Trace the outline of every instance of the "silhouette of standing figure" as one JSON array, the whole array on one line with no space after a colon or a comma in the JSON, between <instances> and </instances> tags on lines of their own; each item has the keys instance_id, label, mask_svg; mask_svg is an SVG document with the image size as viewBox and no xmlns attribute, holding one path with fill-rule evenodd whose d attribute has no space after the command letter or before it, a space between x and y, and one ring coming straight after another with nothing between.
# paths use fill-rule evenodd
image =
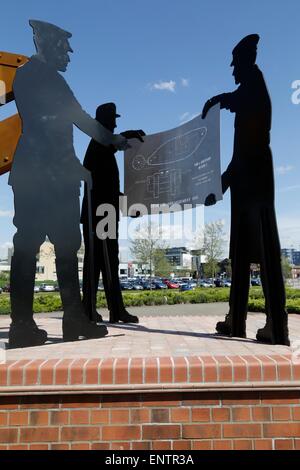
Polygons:
<instances>
[{"instance_id":1,"label":"silhouette of standing figure","mask_svg":"<svg viewBox=\"0 0 300 470\"><path fill-rule=\"evenodd\" d=\"M274 182L272 156L270 146L271 114L271 102L263 75L256 64L257 46L260 37L255 34L246 37L234 48L232 66L236 84L240 85L236 91L219 95L208 101L203 108L203 119L213 105L220 103L221 108L227 109L236 114L235 122L234 150L232 159L227 169L222 176L222 184L223 194L230 186L231 196L231 222L230 255L232 266L232 282L229 301L230 309L224 321L217 323L216 329L219 334L246 338L246 322L248 303L250 268L250 262L260 263L262 284L265 298L267 319L266 326L257 332L257 340L267 343L289 345L287 318L285 307L285 290L281 265L281 253L274 204ZM207 197L205 205L213 205L216 197L212 194Z\"/></svg>"},{"instance_id":2,"label":"silhouette of standing figure","mask_svg":"<svg viewBox=\"0 0 300 470\"><path fill-rule=\"evenodd\" d=\"M14 239L14 253L11 266L11 293L12 321L9 333L9 347L23 347L43 344L47 339L46 331L39 329L33 319L33 296L36 266L36 256L41 245L47 236L54 245L56 257L56 268L64 312L63 323L63 337L66 342L76 340L81 336L88 338L98 338L108 334L105 325L97 325L89 321L84 313L80 296L77 252L81 244L79 195L81 179L91 186L91 174L81 165L75 154L73 146L73 123L91 137L105 145L113 144L117 148L122 149L127 148L127 140L122 136L115 136L84 112L65 81L59 72L65 72L70 59L68 53L73 52L69 43L70 34L54 25L40 21L30 20L37 52L26 64L17 70L13 88L16 103L22 122L22 134L17 147L9 180L13 189L15 210L14 224L17 229Z\"/></svg>"},{"instance_id":3,"label":"silhouette of standing figure","mask_svg":"<svg viewBox=\"0 0 300 470\"><path fill-rule=\"evenodd\" d=\"M85 189L81 220L83 224L83 231L85 250L83 273L83 302L87 315L91 318L97 318L102 321L101 316L96 312L91 311L96 307L96 292L99 281L100 271L102 272L104 288L110 314L109 321L113 323L120 321L127 323L138 323L138 317L132 315L127 312L124 305L119 280L119 261L118 232L120 187L118 166L115 157L116 149L113 145L106 147L91 139L86 153L83 165L91 172L93 185L91 194L92 212L92 225L94 252L93 258L94 280L94 293L92 287L90 257L90 247L87 194ZM112 231L115 237L103 239L97 237L96 232L97 219L96 215L97 207L102 204L110 204L115 208L116 219L111 222L116 225ZM98 106L95 119L111 132L117 127L116 118L121 116L116 113L116 107L114 103L106 103ZM143 142L142 136L146 134L141 130L131 130L120 133L128 139L136 138Z\"/></svg>"}]
</instances>

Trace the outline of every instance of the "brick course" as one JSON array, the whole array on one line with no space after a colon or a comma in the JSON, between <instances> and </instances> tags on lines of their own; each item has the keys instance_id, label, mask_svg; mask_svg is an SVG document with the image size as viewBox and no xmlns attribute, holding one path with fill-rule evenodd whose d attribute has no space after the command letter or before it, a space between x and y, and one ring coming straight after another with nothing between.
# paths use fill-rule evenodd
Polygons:
<instances>
[{"instance_id":1,"label":"brick course","mask_svg":"<svg viewBox=\"0 0 300 470\"><path fill-rule=\"evenodd\" d=\"M300 449L300 389L289 390L299 376L299 363L293 363L290 356L216 356L175 358L161 357L157 358L79 359L75 360L63 359L14 361L0 366L0 449L30 449L151 450L235 450L242 449L260 450L265 449L284 450ZM237 382L244 385L248 390L235 389ZM27 389L33 391L35 386L37 391L32 395L26 394ZM52 394L45 392L52 386ZM170 386L179 386L176 391ZM206 389L213 384L213 390ZM263 390L266 386L273 390Z\"/></svg>"}]
</instances>

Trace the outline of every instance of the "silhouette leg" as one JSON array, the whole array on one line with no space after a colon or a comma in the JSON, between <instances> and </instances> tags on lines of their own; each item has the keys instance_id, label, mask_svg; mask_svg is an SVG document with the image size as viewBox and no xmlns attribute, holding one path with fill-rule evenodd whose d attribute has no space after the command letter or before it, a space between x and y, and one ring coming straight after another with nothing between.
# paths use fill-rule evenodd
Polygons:
<instances>
[{"instance_id":1,"label":"silhouette leg","mask_svg":"<svg viewBox=\"0 0 300 470\"><path fill-rule=\"evenodd\" d=\"M269 342L271 337L272 337L272 329L270 312L269 297L267 287L266 274L264 270L264 263L260 263L260 272L262 284L263 294L264 292L265 303L266 323L264 327L258 330L256 335L256 339L261 342Z\"/></svg>"},{"instance_id":2,"label":"silhouette leg","mask_svg":"<svg viewBox=\"0 0 300 470\"><path fill-rule=\"evenodd\" d=\"M46 331L39 329L33 319L33 309L34 287L36 268L36 253L41 240L31 237L31 247L28 242L29 238L21 235L19 230L14 238L14 253L11 264L10 287L11 311L11 316L12 322L10 326L9 337L9 346L13 348L34 346L44 344L47 340L47 335Z\"/></svg>"},{"instance_id":3,"label":"silhouette leg","mask_svg":"<svg viewBox=\"0 0 300 470\"><path fill-rule=\"evenodd\" d=\"M232 279L231 306L230 308L232 316L232 336L239 337L246 337L246 322L248 306L248 300L250 281L250 264L245 251L243 249L234 260L232 272Z\"/></svg>"},{"instance_id":4,"label":"silhouette leg","mask_svg":"<svg viewBox=\"0 0 300 470\"><path fill-rule=\"evenodd\" d=\"M262 225L262 259L261 266L263 274L262 278L264 293L266 301L266 308L269 314L267 322L269 333L262 338L259 334L257 339L268 343L290 345L288 334L288 316L285 307L285 287L282 273L280 252L277 231L271 224L268 219L269 212L266 211L263 215L265 219Z\"/></svg>"},{"instance_id":5,"label":"silhouette leg","mask_svg":"<svg viewBox=\"0 0 300 470\"><path fill-rule=\"evenodd\" d=\"M240 252L232 261L232 281L230 290L229 309L229 313L225 316L225 321L216 323L216 331L220 334L228 336L242 337L246 337L246 322L248 303L249 286L250 264L247 258L243 252Z\"/></svg>"},{"instance_id":6,"label":"silhouette leg","mask_svg":"<svg viewBox=\"0 0 300 470\"><path fill-rule=\"evenodd\" d=\"M127 323L138 323L138 317L130 314L125 308L122 295L119 279L119 269L118 246L118 239L106 239L109 266L107 266L105 260L104 261L103 277L105 290L110 313L110 322L113 323L120 321Z\"/></svg>"},{"instance_id":7,"label":"silhouette leg","mask_svg":"<svg viewBox=\"0 0 300 470\"><path fill-rule=\"evenodd\" d=\"M96 311L93 315L92 308L96 308L97 294L97 288L99 283L100 271L100 254L101 248L99 239L95 236L94 239L94 284L95 286L94 299L92 299L92 293L90 277L91 276L90 269L89 237L88 229L84 223L83 227L83 231L85 251L83 267L83 281L82 285L83 295L82 301L86 314L90 320L96 317L98 322L102 322L103 320L100 314Z\"/></svg>"},{"instance_id":8,"label":"silhouette leg","mask_svg":"<svg viewBox=\"0 0 300 470\"><path fill-rule=\"evenodd\" d=\"M63 321L63 337L65 341L73 341L78 340L80 336L87 338L99 338L104 336L107 334L107 330L105 326L97 325L89 321L86 315L81 301L80 292L80 288L78 276L78 260L76 252L63 257L56 256L56 264L57 274L64 312Z\"/></svg>"}]
</instances>

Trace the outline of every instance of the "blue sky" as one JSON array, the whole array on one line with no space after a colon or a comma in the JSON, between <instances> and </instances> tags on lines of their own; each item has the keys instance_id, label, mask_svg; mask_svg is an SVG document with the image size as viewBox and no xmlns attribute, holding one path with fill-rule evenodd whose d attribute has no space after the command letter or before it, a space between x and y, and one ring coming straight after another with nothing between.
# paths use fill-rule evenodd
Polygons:
<instances>
[{"instance_id":1,"label":"blue sky","mask_svg":"<svg viewBox=\"0 0 300 470\"><path fill-rule=\"evenodd\" d=\"M254 0L247 2L232 0L211 0L207 2L200 0L87 0L80 2L73 0L53 0L46 2L31 0L24 2L12 0L1 9L0 50L32 55L34 51L31 29L28 24L29 18L40 19L54 23L72 32L71 44L74 50L68 70L64 75L83 107L93 115L97 105L107 101L115 101L122 117L119 121L119 131L130 128L143 128L148 134L178 126L182 119L200 112L205 101L213 95L235 89L230 66L232 48L241 38L250 33L258 33L261 37L257 61L265 76L273 104L272 146L276 180L276 205L282 246L300 247L299 162L300 136L300 105L291 104L292 82L300 78L300 24L300 3L295 0L276 2L269 0ZM13 202L11 189L7 185L7 174L0 177L0 255L4 256L6 244L11 242L14 231L12 220ZM225 169L232 155L233 132L233 115L223 110L221 117L221 150L222 168ZM227 228L230 218L228 193L222 202L206 211L206 220L224 219ZM78 157L82 160L89 139L76 130L75 135L75 146ZM118 157L122 174L122 153ZM1 108L0 119L5 115Z\"/></svg>"}]
</instances>

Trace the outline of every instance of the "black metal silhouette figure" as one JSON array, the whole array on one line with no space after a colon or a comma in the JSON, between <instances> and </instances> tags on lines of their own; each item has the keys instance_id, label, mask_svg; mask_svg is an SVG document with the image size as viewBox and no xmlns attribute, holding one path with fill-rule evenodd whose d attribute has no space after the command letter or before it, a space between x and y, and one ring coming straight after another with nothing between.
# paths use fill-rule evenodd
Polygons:
<instances>
[{"instance_id":1,"label":"black metal silhouette figure","mask_svg":"<svg viewBox=\"0 0 300 470\"><path fill-rule=\"evenodd\" d=\"M94 324L88 321L81 303L78 270L77 252L81 245L79 193L81 179L91 185L91 176L76 157L73 145L73 124L90 136L104 145L112 144L119 149L127 149L127 139L123 136L115 136L84 112L67 84L59 72L65 72L70 59L68 53L73 52L69 43L70 34L54 25L39 21L31 20L37 52L26 64L17 70L13 88L16 104L22 120L22 133L15 155L9 181L14 193L15 214L14 221L17 231L14 237L14 252L11 268L11 293L12 321L9 333L9 347L23 347L43 344L47 339L46 331L39 329L33 319L33 296L36 267L36 256L47 235L55 247L56 268L64 312L63 323L63 337L66 342L76 340L81 336L88 338L98 338L107 334L106 326Z\"/></svg>"},{"instance_id":2,"label":"black metal silhouette figure","mask_svg":"<svg viewBox=\"0 0 300 470\"><path fill-rule=\"evenodd\" d=\"M232 66L236 84L241 84L236 91L219 95L209 100L202 109L204 118L211 107L216 104L235 113L235 132L233 157L227 169L222 176L222 184L223 194L230 186L231 194L231 223L230 256L232 264L232 284L230 294L230 309L224 321L217 323L216 329L219 334L241 337L246 337L246 322L248 303L250 268L250 262L260 262L262 283L265 298L267 319L266 326L257 332L257 340L267 343L289 345L287 318L285 307L285 291L281 265L281 253L274 204L274 182L272 156L270 146L271 112L271 102L263 75L256 64L257 48L259 36L255 34L246 37L234 48ZM215 204L215 198L212 193L206 200L206 205Z\"/></svg>"},{"instance_id":3,"label":"black metal silhouette figure","mask_svg":"<svg viewBox=\"0 0 300 470\"><path fill-rule=\"evenodd\" d=\"M96 310L96 292L99 281L100 271L102 272L104 287L109 310L109 322L114 323L120 321L127 323L138 323L138 317L130 314L126 311L123 301L119 280L119 261L118 232L120 187L118 166L115 157L116 148L112 145L105 147L92 139L88 147L83 164L85 168L91 172L93 184L91 194L92 220L92 227L93 239L90 241L90 232L88 212L88 188L86 188L83 201L81 221L82 221L85 250L83 273L83 302L87 315L91 318L98 318L98 322L103 320ZM115 210L115 218L110 222L115 225L112 231L116 238L99 238L96 234L96 225L104 217L96 217L97 207L102 204L110 204ZM95 119L111 132L117 127L116 118L121 116L116 113L116 107L114 103L106 103L98 106ZM144 130L132 130L120 133L128 139L136 138L143 142Z\"/></svg>"}]
</instances>

